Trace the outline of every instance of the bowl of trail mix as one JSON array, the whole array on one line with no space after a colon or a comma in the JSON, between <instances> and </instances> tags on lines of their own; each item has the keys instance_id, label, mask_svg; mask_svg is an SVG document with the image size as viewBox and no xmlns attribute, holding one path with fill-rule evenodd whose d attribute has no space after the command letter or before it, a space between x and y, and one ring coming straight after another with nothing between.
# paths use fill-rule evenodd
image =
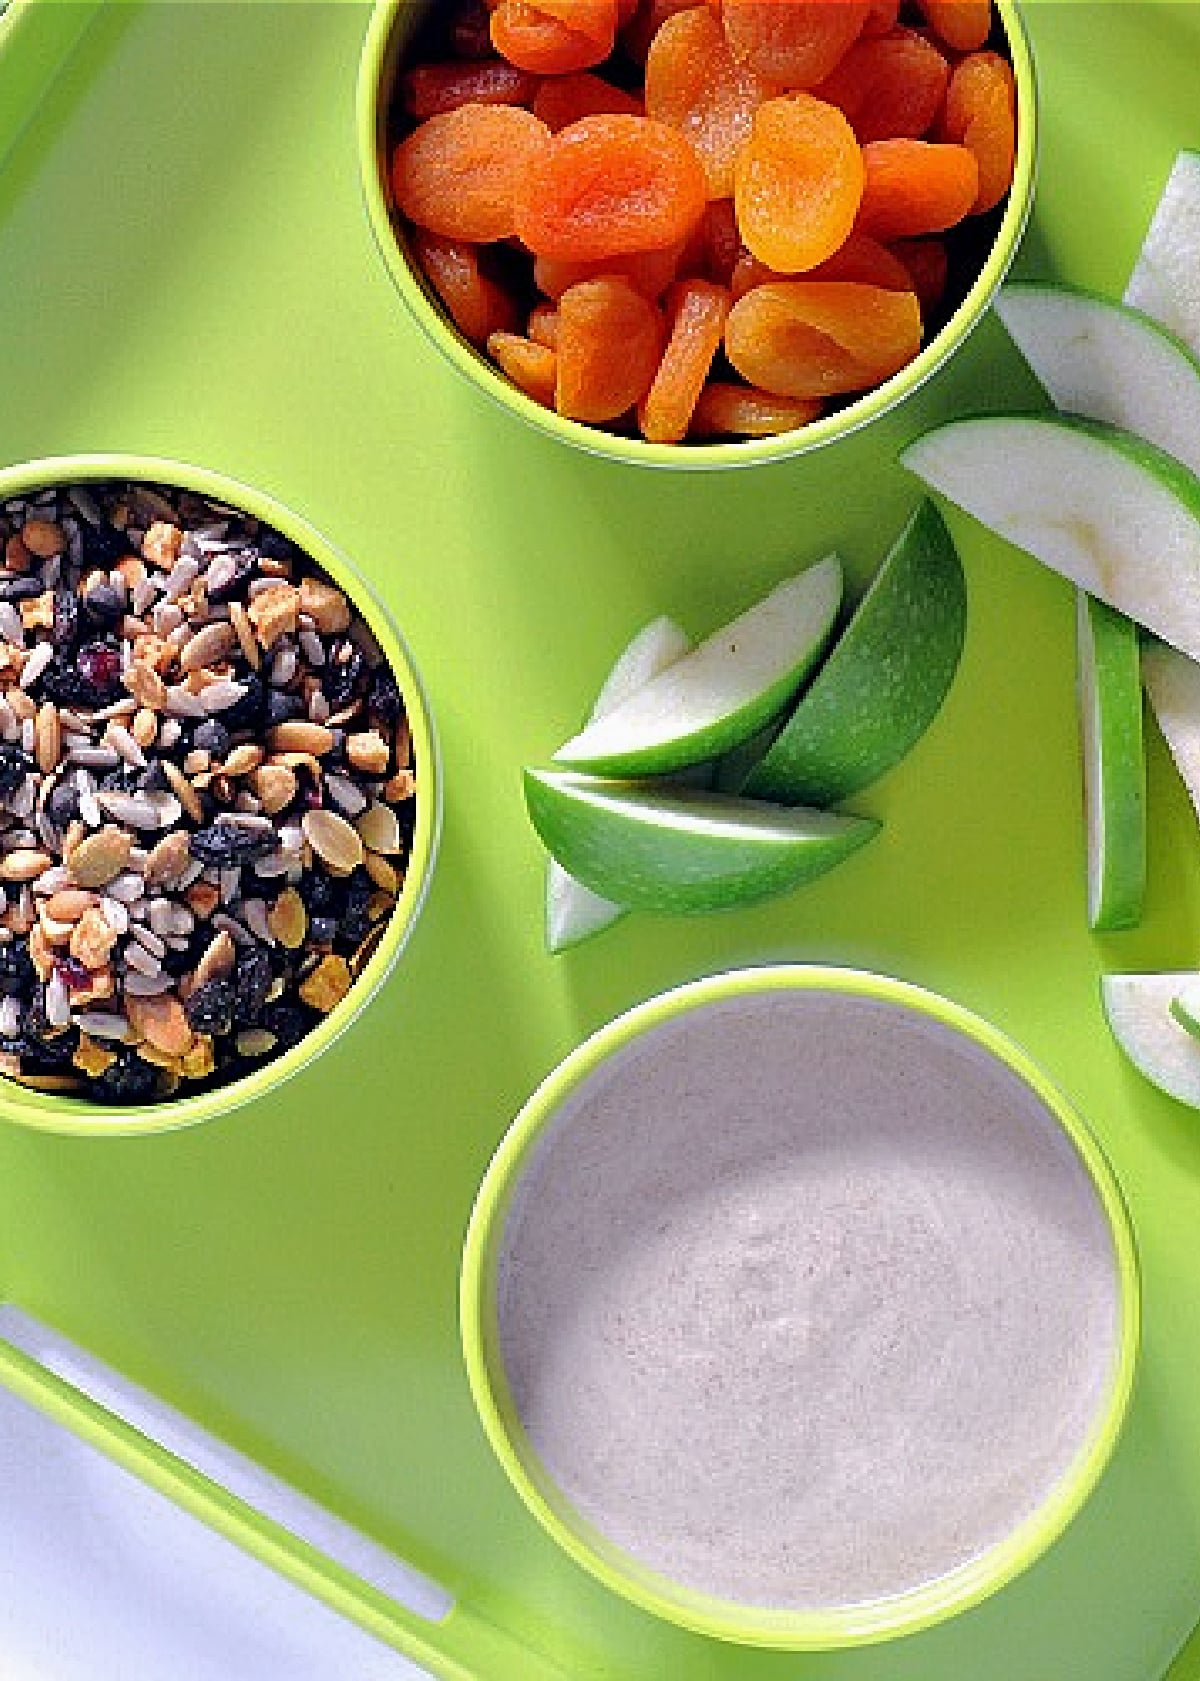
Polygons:
<instances>
[{"instance_id":1,"label":"bowl of trail mix","mask_svg":"<svg viewBox=\"0 0 1200 1681\"><path fill-rule=\"evenodd\" d=\"M172 463L109 456L40 461L0 473L0 1116L59 1131L157 1131L223 1114L305 1065L351 1021L388 972L420 907L432 860L437 815L431 730L418 681L397 633L361 581L319 535L270 499L214 474Z\"/></svg>"}]
</instances>

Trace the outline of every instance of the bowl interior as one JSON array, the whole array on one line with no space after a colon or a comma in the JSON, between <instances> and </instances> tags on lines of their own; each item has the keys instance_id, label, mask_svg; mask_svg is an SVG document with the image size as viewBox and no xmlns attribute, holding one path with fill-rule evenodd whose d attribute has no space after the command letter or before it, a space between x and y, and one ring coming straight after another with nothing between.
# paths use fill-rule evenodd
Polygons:
<instances>
[{"instance_id":1,"label":"bowl interior","mask_svg":"<svg viewBox=\"0 0 1200 1681\"><path fill-rule=\"evenodd\" d=\"M592 454L642 466L694 470L753 465L805 453L851 433L889 410L918 388L955 352L985 313L1015 255L1032 207L1037 149L1037 102L1035 73L1029 42L1016 0L994 0L1017 81L1017 150L1012 188L999 210L979 219L979 230L960 261L975 277L960 278L958 303L914 361L878 387L800 430L765 439L683 446L654 444L562 418L526 396L506 379L486 357L458 333L410 254L405 234L390 205L389 160L395 141L391 112L397 76L420 38L433 0L377 0L360 62L357 99L357 130L361 175L368 216L383 259L417 324L460 372L501 406L538 430Z\"/></svg>"},{"instance_id":2,"label":"bowl interior","mask_svg":"<svg viewBox=\"0 0 1200 1681\"><path fill-rule=\"evenodd\" d=\"M1034 1561L1056 1539L1087 1496L1111 1453L1128 1405L1138 1344L1138 1272L1127 1211L1106 1161L1081 1122L1029 1060L993 1028L960 1008L914 987L853 971L829 970L814 966L750 970L691 984L622 1016L575 1051L532 1097L502 1142L479 1192L463 1257L461 1310L463 1343L471 1386L487 1435L523 1501L566 1551L605 1583L640 1606L699 1632L736 1642L801 1649L839 1648L914 1631L978 1602ZM708 1200L694 1201L694 1192L707 1189L705 1147L718 1153L723 1164L733 1162L744 1137L758 1123L756 1106L774 1078L776 1100L790 1113L807 1067L808 1077L819 1084L823 1073L820 1057L833 1058L844 1071L862 1058L863 1039L854 1052L827 1037L806 1066L803 1059L811 1054L788 1049L788 1080L755 1057L736 1060L735 1079L740 1092L745 1067L759 1072L746 1076L745 1091L758 1094L749 1108L741 1102L729 1125L714 1126L707 1146L699 1133L689 1133L698 1124L678 1101L678 1092L691 1093L690 1107L702 1107L724 1052L713 1048L714 1027L729 1011L768 1010L795 1026L797 1040L815 1010L831 1011L830 1020L886 1022L896 1044L920 1059L934 1046L934 1076L949 1080L948 1091L965 1090L960 1077L972 1058L988 1090L1002 1092L1003 1143L993 1134L981 1161L995 1178L987 1177L988 1201L992 1184L997 1186L997 1203L1020 1209L1030 1231L1046 1230L1046 1209L1023 1210L1023 1197L1034 1179L1027 1179L1025 1190L1006 1179L1013 1144L1034 1135L1022 1131L1029 1124L1051 1154L1087 1229L1087 1244L1104 1269L1098 1294L1067 1303L1064 1296L1055 1311L1063 1313L1067 1329L1078 1322L1080 1341L1097 1364L1078 1392L1078 1411L1061 1430L1053 1410L1054 1429L1041 1432L1028 1422L1037 1415L1023 1404L1008 1407L1004 1426L1018 1435L1028 1428L1037 1441L1019 1449L1033 1456L1042 1455L1044 1434L1057 1457L1041 1466L1042 1485L1014 1504L995 1533L948 1568L936 1569L934 1541L923 1563L913 1554L906 1539L903 1570L911 1573L907 1582L880 1576L878 1588L840 1596L833 1588L817 1592L810 1603L783 1604L783 1593L755 1603L758 1592L702 1581L690 1569L695 1553L677 1576L668 1572L655 1548L675 1517L658 1520L668 1501L657 1498L637 1456L640 1445L635 1431L631 1453L614 1450L605 1433L613 1413L606 1402L592 1397L608 1395L604 1373L575 1387L575 1372L586 1366L587 1336L575 1341L578 1325L609 1324L617 1316L623 1345L636 1351L632 1365L620 1367L614 1391L628 1396L637 1417L660 1417L674 1408L681 1385L686 1390L691 1369L699 1373L700 1394L718 1393L708 1387L714 1368L719 1380L728 1337L721 1333L715 1368L709 1362L708 1326L723 1325L721 1287L707 1288L713 1269L706 1257L695 1274L697 1248L690 1238L660 1262L645 1260L659 1253L660 1237L651 1237L647 1249L645 1233L686 1229L690 1206L701 1210L700 1229L738 1232L740 1220L751 1219L757 1227L767 1204L726 1199L718 1216ZM610 1510L602 1519L603 1493L599 1497L590 1470L581 1473L543 1413L534 1431L540 1447L533 1446L514 1392L539 1396L538 1405L556 1383L571 1397L582 1441L605 1441L600 1485L628 1487L631 1503L620 1511L653 1511L657 1515L645 1532L655 1541L616 1543ZM901 1243L909 1242L904 1196L891 1188L904 1180L892 1178L897 1163L905 1167L923 1163L918 1199L931 1197L947 1183L954 1186L958 1159L948 1181L941 1178L946 1165L930 1154L932 1132L903 1136L908 1155L887 1161L883 1194L863 1206L870 1207L865 1225L878 1249L849 1249L853 1313L858 1311L858 1290L889 1250L888 1221L901 1232ZM659 1301L651 1283L680 1274L699 1277L704 1311L688 1319L686 1357L680 1366L661 1356L660 1319L653 1318L649 1341L640 1340L631 1301ZM670 1094L666 1108L659 1107L653 1087L625 1087L628 1068L664 1035L693 1032L686 1060L666 1075ZM744 1444L726 1422L719 1433L718 1478L736 1459L739 1474L732 1480L741 1491L756 1474L759 1426L749 1426L751 1452L745 1465L736 1458ZM569 1238L563 1272L571 1274L576 1253L589 1283L586 1293L540 1264L551 1251L539 1246L558 1224ZM876 1423L886 1439L888 1429L903 1427L902 1407L890 1386L853 1440L876 1437ZM1062 1359L1062 1342L1048 1336L1041 1357L1052 1390ZM832 1143L852 1136L852 1124L838 1111L840 1129L826 1134L822 1123L820 1146L823 1165ZM800 1453L781 1435L785 1465L821 1463L815 1448ZM838 1551L835 1529L826 1527L816 1548L817 1569ZM603 1129L629 1127L607 1165L600 1144ZM629 1270L605 1274L595 1256L608 1257L611 1232L620 1231L610 1251ZM558 1214L554 1210L554 1188L570 1184L575 1174L581 1187L583 1204L563 1192ZM768 1155L772 1188L765 1195L779 1195L782 1154ZM692 1477L692 1445L701 1438L690 1426L684 1430L686 1475ZM907 1263L883 1268L891 1287L899 1291ZM936 1070L942 1043L958 1061L952 1072ZM592 1249L590 1214L579 1215L581 1205L594 1206L600 1251ZM747 1288L739 1271L733 1297L740 1318ZM817 1286L828 1301L828 1292L844 1286L817 1271ZM579 1475L570 1495L564 1492L557 1470L568 1464L567 1480ZM539 1350L527 1358L511 1326L525 1325L526 1347ZM553 1443L555 1475L546 1467L540 1444ZM822 1255L840 1251L841 1226L823 1247ZM975 1375L962 1361L957 1368L966 1394ZM518 1230L521 1248L515 1263L507 1239L510 1230ZM895 1311L908 1331L910 1308L886 1307L884 1321ZM835 1076L853 1082L875 1078L856 1069ZM947 1109L946 1127L953 1144L961 1136L954 1129L953 1107ZM915 1417L924 1418L928 1396L914 1397ZM660 1310L669 1328L675 1321L676 1302ZM655 1187L642 1211L638 1185ZM1050 1262L1043 1281L1061 1277L1061 1268ZM604 1110L607 1091L619 1093L620 1102ZM789 1494L780 1492L782 1522L786 1523ZM671 1138L693 1146L669 1154ZM986 1266L981 1287L986 1296L993 1274ZM911 1315L920 1323L920 1297L914 1295ZM908 1112L911 1117L926 1099L924 1089ZM739 1236L733 1250L740 1266L744 1250ZM984 1435L985 1455L991 1460L992 1433ZM846 1226L847 1242L858 1242L855 1226ZM913 1346L906 1341L902 1357L911 1365ZM868 1180L856 1181L864 1197L871 1195ZM981 1374L982 1407L991 1393ZM698 1529L707 1535L717 1526L701 1520ZM546 1356L540 1351L561 1346L567 1353ZM985 1327L977 1331L989 1347L992 1332ZM1033 1200L1049 1194L1040 1179ZM601 1119L596 1121L595 1094L601 1093ZM808 1195L807 1182L787 1209ZM808 1315L807 1285L794 1294L804 1295L804 1313ZM545 1311L543 1300L558 1294L555 1305ZM756 1397L748 1417L761 1418ZM985 1211L980 1230L986 1232L992 1215ZM635 1281L632 1295L624 1292L627 1276ZM783 1303L790 1310L795 1296L785 1291ZM756 1564L748 1579L765 1580ZM618 1109L634 1119L611 1121ZM769 1478L767 1502L778 1497ZM650 1373L650 1389L643 1388L641 1373ZM959 1383L954 1384L954 1406L960 1405ZM561 1338L548 1336L548 1328L563 1329ZM703 1449L695 1448L695 1464L702 1465ZM874 1471L869 1501L877 1497ZM957 1490L951 1476L946 1486L949 1495ZM1009 1440L996 1425L996 1441ZM778 1294L771 1299L773 1310L782 1305ZM721 1256L724 1237L713 1239ZM717 1060L705 1071L704 1056ZM962 1482L967 1501L976 1498ZM771 1137L772 1120L762 1122ZM738 1186L731 1168L728 1183ZM817 1325L816 1319L804 1319L807 1326ZM696 1416L702 1420L706 1399Z\"/></svg>"},{"instance_id":3,"label":"bowl interior","mask_svg":"<svg viewBox=\"0 0 1200 1681\"><path fill-rule=\"evenodd\" d=\"M410 656L388 613L350 563L309 524L267 495L220 474L178 462L125 454L100 454L39 460L0 470L0 502L51 487L124 480L188 491L214 500L256 518L282 533L338 584L367 623L399 685L412 733L414 758L421 770L413 838L402 889L379 943L349 992L298 1044L247 1075L212 1090L124 1108L37 1091L8 1078L0 1078L0 1117L43 1130L94 1135L150 1133L177 1129L219 1116L273 1089L309 1063L341 1035L380 986L400 954L426 894L435 851L441 796L435 737L425 695Z\"/></svg>"}]
</instances>

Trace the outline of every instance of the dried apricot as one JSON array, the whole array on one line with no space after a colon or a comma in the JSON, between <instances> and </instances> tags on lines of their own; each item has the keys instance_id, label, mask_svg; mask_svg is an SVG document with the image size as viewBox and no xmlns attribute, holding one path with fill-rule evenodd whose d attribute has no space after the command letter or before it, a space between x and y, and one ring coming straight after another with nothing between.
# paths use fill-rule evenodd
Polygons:
<instances>
[{"instance_id":1,"label":"dried apricot","mask_svg":"<svg viewBox=\"0 0 1200 1681\"><path fill-rule=\"evenodd\" d=\"M616 30L616 0L538 0L535 5L526 0L501 0L491 18L491 38L497 52L511 63L536 74L551 75L585 70L603 61L612 52Z\"/></svg>"},{"instance_id":2,"label":"dried apricot","mask_svg":"<svg viewBox=\"0 0 1200 1681\"><path fill-rule=\"evenodd\" d=\"M665 300L669 333L666 348L651 387L639 409L639 424L644 436L653 443L675 443L686 437L694 410L721 344L731 301L728 290L705 280L692 279L676 283Z\"/></svg>"},{"instance_id":3,"label":"dried apricot","mask_svg":"<svg viewBox=\"0 0 1200 1681\"><path fill-rule=\"evenodd\" d=\"M741 236L732 199L725 198L710 201L700 231L703 244L702 267L709 278L723 285L729 284L735 267L742 254Z\"/></svg>"},{"instance_id":4,"label":"dried apricot","mask_svg":"<svg viewBox=\"0 0 1200 1681\"><path fill-rule=\"evenodd\" d=\"M622 44L625 54L637 64L645 65L651 43L667 19L683 11L704 6L719 11L720 0L642 0L622 32Z\"/></svg>"},{"instance_id":5,"label":"dried apricot","mask_svg":"<svg viewBox=\"0 0 1200 1681\"><path fill-rule=\"evenodd\" d=\"M544 125L523 108L472 104L429 118L395 148L391 176L394 198L400 211L418 225L450 239L483 242L502 240L517 231L514 204L518 188L547 153L553 139Z\"/></svg>"},{"instance_id":6,"label":"dried apricot","mask_svg":"<svg viewBox=\"0 0 1200 1681\"><path fill-rule=\"evenodd\" d=\"M956 224L972 210L979 190L979 169L974 155L963 145L932 143L908 138L872 142L862 149L866 176L857 229L884 241L942 231Z\"/></svg>"},{"instance_id":7,"label":"dried apricot","mask_svg":"<svg viewBox=\"0 0 1200 1681\"><path fill-rule=\"evenodd\" d=\"M704 6L681 11L662 24L650 47L645 69L645 96L647 116L678 129L691 143L704 169L710 199L728 198L733 190L734 164L737 153L750 134L754 114L763 101L778 94L780 88L734 58L715 10Z\"/></svg>"},{"instance_id":8,"label":"dried apricot","mask_svg":"<svg viewBox=\"0 0 1200 1681\"><path fill-rule=\"evenodd\" d=\"M761 75L793 89L810 89L823 82L861 32L871 9L869 0L749 0L722 0L722 24L734 55Z\"/></svg>"},{"instance_id":9,"label":"dried apricot","mask_svg":"<svg viewBox=\"0 0 1200 1681\"><path fill-rule=\"evenodd\" d=\"M707 197L704 173L690 145L676 130L644 118L621 115L600 115L583 119L549 138L549 144L525 167L516 196L515 232L537 256L587 262L633 252L661 249L686 239L703 215Z\"/></svg>"},{"instance_id":10,"label":"dried apricot","mask_svg":"<svg viewBox=\"0 0 1200 1681\"><path fill-rule=\"evenodd\" d=\"M534 262L534 281L539 290L549 298L557 299L568 289L584 280L611 274L625 278L647 298L658 299L675 279L679 269L681 245L676 244L660 251L640 252L583 263L539 257Z\"/></svg>"},{"instance_id":11,"label":"dried apricot","mask_svg":"<svg viewBox=\"0 0 1200 1681\"><path fill-rule=\"evenodd\" d=\"M955 67L947 92L941 130L945 139L965 145L974 154L979 170L979 190L972 209L977 213L992 209L1004 196L1012 182L1016 140L1016 96L1013 72L1007 61L993 52L977 52L966 57Z\"/></svg>"},{"instance_id":12,"label":"dried apricot","mask_svg":"<svg viewBox=\"0 0 1200 1681\"><path fill-rule=\"evenodd\" d=\"M852 46L829 78L816 90L817 96L837 106L847 117L861 143L901 137L918 138L929 131L941 111L950 75L949 65L937 48L914 30L897 29L888 34L859 40Z\"/></svg>"},{"instance_id":13,"label":"dried apricot","mask_svg":"<svg viewBox=\"0 0 1200 1681\"><path fill-rule=\"evenodd\" d=\"M559 303L556 406L562 415L591 424L615 420L639 403L649 390L661 359L665 334L660 311L625 280L612 276L582 282L565 292Z\"/></svg>"},{"instance_id":14,"label":"dried apricot","mask_svg":"<svg viewBox=\"0 0 1200 1681\"><path fill-rule=\"evenodd\" d=\"M503 60L491 59L486 61L465 63L457 62L419 64L404 73L399 84L403 108L411 116L420 121L470 103L528 105L537 91L537 80L527 72Z\"/></svg>"},{"instance_id":15,"label":"dried apricot","mask_svg":"<svg viewBox=\"0 0 1200 1681\"><path fill-rule=\"evenodd\" d=\"M889 250L908 273L911 287L918 297L923 313L926 317L941 304L946 288L948 276L948 255L944 241L934 237L897 241Z\"/></svg>"},{"instance_id":16,"label":"dried apricot","mask_svg":"<svg viewBox=\"0 0 1200 1681\"><path fill-rule=\"evenodd\" d=\"M494 332L512 329L516 323L516 310L512 299L502 286L481 271L478 248L469 244L448 240L418 228L410 235L413 254L459 330L471 343L482 344Z\"/></svg>"},{"instance_id":17,"label":"dried apricot","mask_svg":"<svg viewBox=\"0 0 1200 1681\"><path fill-rule=\"evenodd\" d=\"M631 94L590 72L584 71L566 75L548 77L541 84L533 100L533 113L554 133L587 116L602 114L644 115L642 102Z\"/></svg>"},{"instance_id":18,"label":"dried apricot","mask_svg":"<svg viewBox=\"0 0 1200 1681\"><path fill-rule=\"evenodd\" d=\"M548 407L554 407L557 372L557 358L554 350L519 335L506 332L495 332L487 340L488 353L514 385L537 402Z\"/></svg>"},{"instance_id":19,"label":"dried apricot","mask_svg":"<svg viewBox=\"0 0 1200 1681\"><path fill-rule=\"evenodd\" d=\"M992 21L990 0L917 0L932 32L955 52L973 52L985 44L991 32Z\"/></svg>"},{"instance_id":20,"label":"dried apricot","mask_svg":"<svg viewBox=\"0 0 1200 1681\"><path fill-rule=\"evenodd\" d=\"M863 36L867 37L885 34L896 27L901 9L900 0L873 0L863 27Z\"/></svg>"},{"instance_id":21,"label":"dried apricot","mask_svg":"<svg viewBox=\"0 0 1200 1681\"><path fill-rule=\"evenodd\" d=\"M834 255L805 274L805 280L839 280L876 286L895 291L915 290L910 273L901 260L886 247L868 236L854 231ZM735 300L756 286L787 277L769 269L747 253L736 263L731 282L731 290Z\"/></svg>"},{"instance_id":22,"label":"dried apricot","mask_svg":"<svg viewBox=\"0 0 1200 1681\"><path fill-rule=\"evenodd\" d=\"M802 272L817 265L840 247L854 225L864 188L864 157L848 121L837 108L804 93L763 103L755 114L751 136L737 157L734 201L743 241L752 254L778 272Z\"/></svg>"},{"instance_id":23,"label":"dried apricot","mask_svg":"<svg viewBox=\"0 0 1200 1681\"><path fill-rule=\"evenodd\" d=\"M727 436L760 437L777 435L811 423L821 414L821 403L814 399L787 398L746 386L722 382L710 382L703 390L692 417L691 434L695 436Z\"/></svg>"},{"instance_id":24,"label":"dried apricot","mask_svg":"<svg viewBox=\"0 0 1200 1681\"><path fill-rule=\"evenodd\" d=\"M861 391L880 383L911 361L921 347L921 315L915 295L855 283L802 281L772 282L755 288L733 306L726 325L725 342L729 361L748 382L776 395L803 398L819 398Z\"/></svg>"},{"instance_id":25,"label":"dried apricot","mask_svg":"<svg viewBox=\"0 0 1200 1681\"><path fill-rule=\"evenodd\" d=\"M543 302L536 305L529 314L526 331L530 339L551 349L557 348L559 318L557 310L552 303Z\"/></svg>"}]
</instances>

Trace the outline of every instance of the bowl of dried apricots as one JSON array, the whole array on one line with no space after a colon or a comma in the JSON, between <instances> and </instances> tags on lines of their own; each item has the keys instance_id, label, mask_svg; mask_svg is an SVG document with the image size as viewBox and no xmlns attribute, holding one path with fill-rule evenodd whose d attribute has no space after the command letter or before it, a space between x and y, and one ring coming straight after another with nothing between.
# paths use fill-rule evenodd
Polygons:
<instances>
[{"instance_id":1,"label":"bowl of dried apricots","mask_svg":"<svg viewBox=\"0 0 1200 1681\"><path fill-rule=\"evenodd\" d=\"M415 319L461 373L512 412L560 440L626 463L704 469L776 459L831 442L895 406L950 356L985 312L1016 250L1031 207L1036 143L1035 81L1027 38L1013 0L378 0L364 49L357 96L360 150L367 207L383 256Z\"/></svg>"}]
</instances>

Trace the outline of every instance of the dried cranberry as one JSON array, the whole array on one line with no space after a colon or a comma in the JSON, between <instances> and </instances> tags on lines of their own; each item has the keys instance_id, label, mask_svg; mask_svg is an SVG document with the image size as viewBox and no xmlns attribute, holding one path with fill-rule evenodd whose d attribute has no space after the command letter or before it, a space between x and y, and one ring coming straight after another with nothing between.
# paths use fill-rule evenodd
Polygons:
<instances>
[{"instance_id":1,"label":"dried cranberry","mask_svg":"<svg viewBox=\"0 0 1200 1681\"><path fill-rule=\"evenodd\" d=\"M105 642L92 642L81 647L74 660L79 675L98 693L107 696L114 692L119 685L122 665L120 650L113 644Z\"/></svg>"},{"instance_id":2,"label":"dried cranberry","mask_svg":"<svg viewBox=\"0 0 1200 1681\"><path fill-rule=\"evenodd\" d=\"M93 979L92 973L81 961L69 955L56 958L55 965L57 973L69 991L81 991L89 988Z\"/></svg>"}]
</instances>

